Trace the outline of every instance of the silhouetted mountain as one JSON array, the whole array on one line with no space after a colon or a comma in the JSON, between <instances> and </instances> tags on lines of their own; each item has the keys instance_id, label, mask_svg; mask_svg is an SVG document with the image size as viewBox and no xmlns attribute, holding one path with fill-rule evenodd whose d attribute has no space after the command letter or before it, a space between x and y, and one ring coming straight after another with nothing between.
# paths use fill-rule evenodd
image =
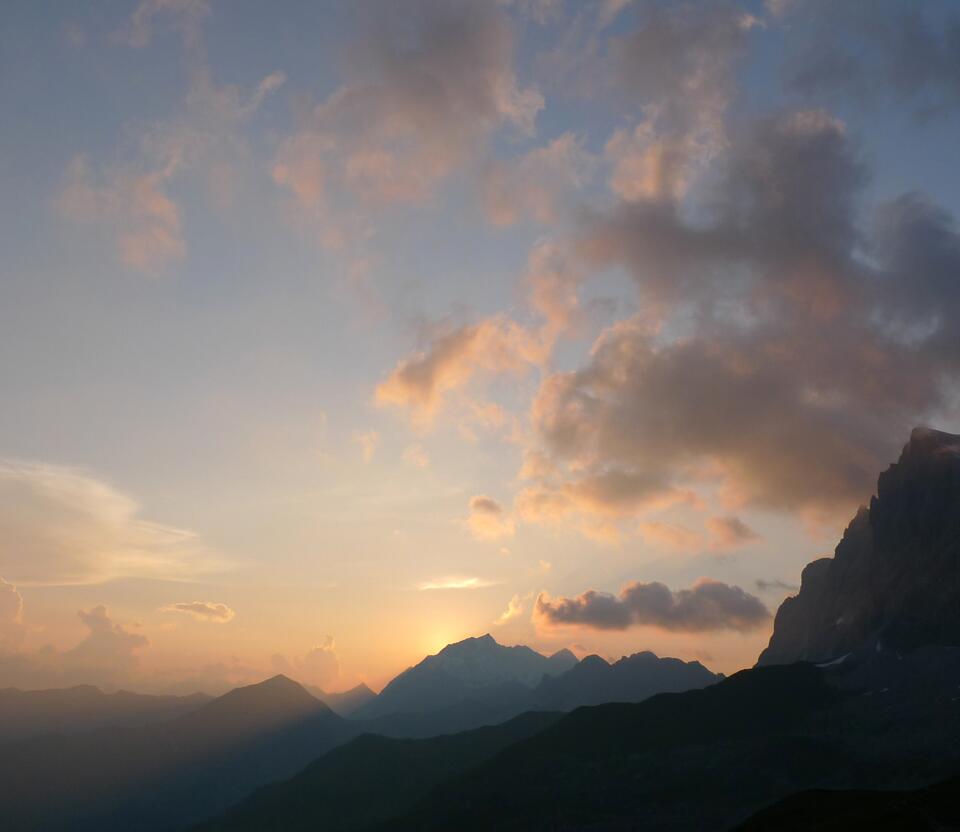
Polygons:
<instances>
[{"instance_id":1,"label":"silhouetted mountain","mask_svg":"<svg viewBox=\"0 0 960 832\"><path fill-rule=\"evenodd\" d=\"M328 693L319 688L311 686L306 686L308 691L342 717L349 717L356 711L377 696L366 684L362 683L348 690L336 693Z\"/></svg>"},{"instance_id":2,"label":"silhouetted mountain","mask_svg":"<svg viewBox=\"0 0 960 832\"><path fill-rule=\"evenodd\" d=\"M418 664L395 677L376 698L355 712L356 718L367 719L394 714L423 714L469 703L490 706L523 707L528 692L546 676L556 676L574 666L577 660L569 650L563 650L548 658L525 646L502 647L488 634L478 638L469 638L446 647L437 654L427 657Z\"/></svg>"},{"instance_id":3,"label":"silhouetted mountain","mask_svg":"<svg viewBox=\"0 0 960 832\"><path fill-rule=\"evenodd\" d=\"M63 689L24 691L9 689L0 690L0 742L57 734L81 733L107 727L124 728L163 721L196 710L211 699L203 693L184 697L143 695L124 691L107 694L95 686L84 685Z\"/></svg>"},{"instance_id":4,"label":"silhouetted mountain","mask_svg":"<svg viewBox=\"0 0 960 832\"><path fill-rule=\"evenodd\" d=\"M960 776L930 787L908 791L826 790L812 790L793 795L760 812L737 828L737 832L796 832L815 829L819 832L904 832L911 829L920 832L960 828Z\"/></svg>"},{"instance_id":5,"label":"silhouetted mountain","mask_svg":"<svg viewBox=\"0 0 960 832\"><path fill-rule=\"evenodd\" d=\"M880 475L876 495L852 520L832 557L814 561L803 570L800 594L784 601L778 612L771 641L758 660L759 664L786 663L800 660L827 661L866 645L906 651L927 644L960 645L960 436L917 427L897 462Z\"/></svg>"},{"instance_id":6,"label":"silhouetted mountain","mask_svg":"<svg viewBox=\"0 0 960 832\"><path fill-rule=\"evenodd\" d=\"M497 830L614 829L676 830L729 828L785 794L809 788L899 788L937 781L960 770L960 709L956 701L960 670L960 651L932 648L924 655L902 658L905 669L893 674L872 665L876 655L867 653L826 669L806 664L754 668L700 690L658 695L639 704L619 704L577 709L540 734L508 748L487 763L440 785L409 814L377 827L383 830ZM883 677L884 688L863 687L870 679Z\"/></svg>"},{"instance_id":7,"label":"silhouetted mountain","mask_svg":"<svg viewBox=\"0 0 960 832\"><path fill-rule=\"evenodd\" d=\"M622 658L612 665L597 655L588 656L561 676L544 678L534 693L537 707L555 710L571 710L576 707L614 702L639 702L657 693L682 691L700 688L718 681L724 677L711 672L698 662L686 662L673 658L659 658L653 652L646 651Z\"/></svg>"},{"instance_id":8,"label":"silhouetted mountain","mask_svg":"<svg viewBox=\"0 0 960 832\"><path fill-rule=\"evenodd\" d=\"M373 735L365 735L329 752L291 780L262 788L251 797L216 821L201 825L203 832L219 832L228 830L258 832L323 829L327 832L345 832L364 829L409 810L437 784L484 762L509 745L538 733L559 719L559 714L527 713L501 725L481 728L459 734L416 740L390 739Z\"/></svg>"},{"instance_id":9,"label":"silhouetted mountain","mask_svg":"<svg viewBox=\"0 0 960 832\"><path fill-rule=\"evenodd\" d=\"M7 744L0 758L0 816L5 830L174 829L218 813L267 782L291 776L312 760L355 734L348 724L297 684L281 675L260 684L234 690L186 715L161 723L120 731L109 729L78 736L54 737Z\"/></svg>"}]
</instances>

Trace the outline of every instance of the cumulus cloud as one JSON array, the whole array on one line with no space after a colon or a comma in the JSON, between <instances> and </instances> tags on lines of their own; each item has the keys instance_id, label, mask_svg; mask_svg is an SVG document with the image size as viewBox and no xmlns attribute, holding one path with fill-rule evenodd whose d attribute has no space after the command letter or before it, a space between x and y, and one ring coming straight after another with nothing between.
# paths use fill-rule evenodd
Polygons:
<instances>
[{"instance_id":1,"label":"cumulus cloud","mask_svg":"<svg viewBox=\"0 0 960 832\"><path fill-rule=\"evenodd\" d=\"M22 599L16 587L0 578L0 654L16 651L19 647L24 637L25 630L22 620Z\"/></svg>"},{"instance_id":2,"label":"cumulus cloud","mask_svg":"<svg viewBox=\"0 0 960 832\"><path fill-rule=\"evenodd\" d=\"M466 522L473 536L480 540L495 540L513 536L515 529L514 522L497 501L487 495L477 495L472 497L469 504L470 512Z\"/></svg>"},{"instance_id":3,"label":"cumulus cloud","mask_svg":"<svg viewBox=\"0 0 960 832\"><path fill-rule=\"evenodd\" d=\"M362 230L363 217L375 209L392 204L421 201L459 165L472 157L495 129L509 124L522 134L531 134L536 113L543 107L543 97L534 89L520 87L512 68L513 35L508 18L497 5L476 0L420 0L401 8L389 3L380 7L374 24L354 49L347 82L314 109L302 127L282 143L271 169L276 183L289 190L306 214L320 222L325 241L335 245Z\"/></svg>"},{"instance_id":4,"label":"cumulus cloud","mask_svg":"<svg viewBox=\"0 0 960 832\"><path fill-rule=\"evenodd\" d=\"M702 577L689 589L672 591L662 583L628 583L617 596L591 590L573 598L553 598L542 592L535 602L534 617L538 624L549 626L570 625L602 630L624 630L632 626L649 626L676 632L702 632L724 630L748 631L766 625L771 615L762 602L739 587Z\"/></svg>"},{"instance_id":5,"label":"cumulus cloud","mask_svg":"<svg viewBox=\"0 0 960 832\"><path fill-rule=\"evenodd\" d=\"M135 679L138 665L138 652L148 644L146 637L112 621L105 606L98 606L86 611L77 613L88 633L80 642L69 650L61 651L49 646L30 652L0 656L0 684L25 689L60 687L82 684L93 684L110 689Z\"/></svg>"},{"instance_id":6,"label":"cumulus cloud","mask_svg":"<svg viewBox=\"0 0 960 832\"><path fill-rule=\"evenodd\" d=\"M219 623L227 623L235 617L235 611L224 603L208 601L193 601L191 602L176 602L163 607L161 611L186 614L200 621Z\"/></svg>"},{"instance_id":7,"label":"cumulus cloud","mask_svg":"<svg viewBox=\"0 0 960 832\"><path fill-rule=\"evenodd\" d=\"M650 4L641 12L639 24L626 34L614 38L610 47L612 77L617 78L622 88L642 105L644 118L636 127L617 130L606 145L606 156L611 165L610 188L626 200L672 201L681 198L700 169L722 150L725 143L724 116L734 92L736 64L745 50L747 34L760 22L733 3L723 2L707 5L683 2L664 5Z\"/></svg>"},{"instance_id":8,"label":"cumulus cloud","mask_svg":"<svg viewBox=\"0 0 960 832\"><path fill-rule=\"evenodd\" d=\"M0 460L0 572L20 584L74 584L95 583L122 576L178 579L226 567L226 562L201 544L193 533L140 519L138 503L107 484L75 470L60 467Z\"/></svg>"},{"instance_id":9,"label":"cumulus cloud","mask_svg":"<svg viewBox=\"0 0 960 832\"><path fill-rule=\"evenodd\" d=\"M401 361L375 391L378 403L407 408L419 424L429 424L437 412L446 393L464 388L478 372L517 372L542 361L545 355L544 347L534 335L505 316L495 316L476 323L453 328L443 328L434 334L426 348Z\"/></svg>"},{"instance_id":10,"label":"cumulus cloud","mask_svg":"<svg viewBox=\"0 0 960 832\"><path fill-rule=\"evenodd\" d=\"M494 624L498 626L503 625L522 616L524 609L524 599L520 594L515 594L509 601L506 608L503 612L496 620ZM529 595L526 599L529 600Z\"/></svg>"},{"instance_id":11,"label":"cumulus cloud","mask_svg":"<svg viewBox=\"0 0 960 832\"><path fill-rule=\"evenodd\" d=\"M757 533L738 517L731 515L727 516L711 517L706 520L707 529L711 533L715 547L720 548L732 548L757 541L761 538Z\"/></svg>"},{"instance_id":12,"label":"cumulus cloud","mask_svg":"<svg viewBox=\"0 0 960 832\"><path fill-rule=\"evenodd\" d=\"M960 239L953 216L918 195L905 195L880 208L872 223L859 211L867 170L843 124L821 111L802 111L758 120L725 152L714 189L707 193L696 221L672 205L625 202L588 217L580 229L579 252L597 268L620 266L635 280L642 309L635 317L612 325L597 338L587 362L579 369L545 377L531 411L539 480L518 498L518 510L527 517L568 516L589 512L600 518L645 510L648 503L705 482L718 482L724 504L846 514L870 494L878 471L891 460L911 427L947 405L959 358L956 274L960 267Z\"/></svg>"}]
</instances>

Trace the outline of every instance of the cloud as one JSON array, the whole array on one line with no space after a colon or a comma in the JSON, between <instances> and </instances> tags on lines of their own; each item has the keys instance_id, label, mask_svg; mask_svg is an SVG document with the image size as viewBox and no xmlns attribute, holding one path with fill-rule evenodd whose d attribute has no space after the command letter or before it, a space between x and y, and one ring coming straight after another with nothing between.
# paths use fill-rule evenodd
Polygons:
<instances>
[{"instance_id":1,"label":"cloud","mask_svg":"<svg viewBox=\"0 0 960 832\"><path fill-rule=\"evenodd\" d=\"M336 682L340 674L340 662L334 638L328 634L321 644L310 649L301 657L297 656L291 661L279 653L271 656L271 664L274 671L293 677L302 682L323 688Z\"/></svg>"},{"instance_id":2,"label":"cloud","mask_svg":"<svg viewBox=\"0 0 960 832\"><path fill-rule=\"evenodd\" d=\"M518 618L523 614L524 608L524 598L517 594L510 599L506 608L502 614L498 617L494 623L497 626L505 624L512 620Z\"/></svg>"},{"instance_id":3,"label":"cloud","mask_svg":"<svg viewBox=\"0 0 960 832\"><path fill-rule=\"evenodd\" d=\"M25 630L22 620L22 599L16 587L6 582L0 577L0 655L18 650L25 634Z\"/></svg>"},{"instance_id":4,"label":"cloud","mask_svg":"<svg viewBox=\"0 0 960 832\"><path fill-rule=\"evenodd\" d=\"M77 613L88 633L78 644L66 651L59 651L49 646L31 652L0 656L0 684L25 689L64 687L81 684L93 684L108 688L134 681L138 666L138 652L149 644L146 637L112 621L105 606L98 606L86 611Z\"/></svg>"},{"instance_id":5,"label":"cloud","mask_svg":"<svg viewBox=\"0 0 960 832\"><path fill-rule=\"evenodd\" d=\"M543 97L534 89L519 86L512 67L513 35L507 16L494 4L473 0L424 0L398 7L390 3L380 6L373 26L353 48L346 82L315 108L300 129L282 142L272 167L274 182L290 191L301 208L322 227L323 240L335 246L363 232L366 215L391 204L419 202L428 197L437 184L480 150L491 133L508 124L523 134L532 134L535 116L543 106Z\"/></svg>"},{"instance_id":6,"label":"cloud","mask_svg":"<svg viewBox=\"0 0 960 832\"><path fill-rule=\"evenodd\" d=\"M174 612L187 614L199 621L219 623L227 623L235 617L235 611L223 603L208 601L194 601L192 602L176 602L162 608L161 612Z\"/></svg>"},{"instance_id":7,"label":"cloud","mask_svg":"<svg viewBox=\"0 0 960 832\"><path fill-rule=\"evenodd\" d=\"M514 521L497 501L490 497L483 495L477 495L472 497L469 504L470 512L466 524L473 536L479 540L497 540L507 537L513 537L515 530Z\"/></svg>"},{"instance_id":8,"label":"cloud","mask_svg":"<svg viewBox=\"0 0 960 832\"><path fill-rule=\"evenodd\" d=\"M125 266L149 273L183 257L186 249L182 233L179 207L166 193L167 182L178 166L175 162L162 169L145 171L134 168L110 168L100 172L94 172L85 156L75 156L68 166L58 204L64 214L75 221L98 223L115 228L118 260Z\"/></svg>"},{"instance_id":9,"label":"cloud","mask_svg":"<svg viewBox=\"0 0 960 832\"><path fill-rule=\"evenodd\" d=\"M117 259L126 268L150 274L158 273L186 257L187 249L181 209L173 190L189 186L198 180L205 185L210 201L223 211L237 201L238 170L249 166L249 148L239 129L286 79L282 71L265 75L249 94L232 85L216 85L206 64L201 42L202 23L210 10L205 0L145 0L139 4L127 24L114 34L114 38L132 47L144 47L150 42L156 18L167 20L180 31L187 54L187 67L190 81L181 111L170 118L143 124L124 125L128 143L123 160L93 164L81 153L69 162L56 203L62 214L72 221L102 230L114 243Z\"/></svg>"},{"instance_id":10,"label":"cloud","mask_svg":"<svg viewBox=\"0 0 960 832\"><path fill-rule=\"evenodd\" d=\"M594 165L593 157L584 149L581 141L571 133L564 133L547 145L533 150L519 158L495 161L488 164L482 175L482 196L487 219L495 225L506 226L528 219L543 224L550 223L557 219L558 210L562 210L571 195L579 190L587 183Z\"/></svg>"},{"instance_id":11,"label":"cloud","mask_svg":"<svg viewBox=\"0 0 960 832\"><path fill-rule=\"evenodd\" d=\"M0 460L0 572L20 584L91 584L119 577L144 577L179 579L226 568L227 562L200 543L193 533L140 519L138 503L107 484L69 468Z\"/></svg>"},{"instance_id":12,"label":"cloud","mask_svg":"<svg viewBox=\"0 0 960 832\"><path fill-rule=\"evenodd\" d=\"M791 4L784 12L785 22L794 33L785 64L786 85L793 91L812 97L853 97L859 105L881 106L885 104L912 105L914 114L923 117L955 114L960 100L960 63L956 58L956 44L960 38L960 17L954 9L934 10L935 6L882 0L862 9L856 4L817 2Z\"/></svg>"},{"instance_id":13,"label":"cloud","mask_svg":"<svg viewBox=\"0 0 960 832\"><path fill-rule=\"evenodd\" d=\"M610 189L624 199L673 202L682 197L701 168L724 149L725 139L724 116L734 93L737 62L745 51L748 33L760 22L733 3L721 2L708 6L684 2L665 5L649 5L641 11L639 24L626 34L611 39L609 76L616 79L624 92L643 107L644 119L631 129L618 129L607 143L605 154L611 166Z\"/></svg>"},{"instance_id":14,"label":"cloud","mask_svg":"<svg viewBox=\"0 0 960 832\"><path fill-rule=\"evenodd\" d=\"M639 526L639 531L644 540L667 549L680 552L690 552L702 549L704 544L701 535L677 524L660 521L642 521Z\"/></svg>"},{"instance_id":15,"label":"cloud","mask_svg":"<svg viewBox=\"0 0 960 832\"><path fill-rule=\"evenodd\" d=\"M910 193L881 206L873 218L859 211L868 171L843 124L822 111L801 111L761 119L738 133L718 164L716 181L704 194L696 221L670 204L621 201L608 210L588 214L578 232L578 252L594 269L623 268L635 282L641 312L602 331L583 367L546 376L530 410L534 436L529 458L538 460L536 482L518 496L518 512L527 519L557 519L576 524L644 513L660 499L678 498L703 484L718 484L724 505L845 514L870 495L878 471L893 458L909 429L947 407L960 363L960 293L953 277L960 268L960 236L953 216L924 197Z\"/></svg>"},{"instance_id":16,"label":"cloud","mask_svg":"<svg viewBox=\"0 0 960 832\"><path fill-rule=\"evenodd\" d=\"M766 580L764 579L757 579L755 582L757 589L762 592L771 591L776 591L792 593L799 592L800 586L793 584L777 579Z\"/></svg>"},{"instance_id":17,"label":"cloud","mask_svg":"<svg viewBox=\"0 0 960 832\"><path fill-rule=\"evenodd\" d=\"M353 441L360 446L362 458L365 464L372 461L380 442L380 437L377 431L372 430L370 431L353 433Z\"/></svg>"},{"instance_id":18,"label":"cloud","mask_svg":"<svg viewBox=\"0 0 960 832\"><path fill-rule=\"evenodd\" d=\"M186 45L191 48L199 42L202 20L210 14L210 7L207 0L142 0L124 25L113 33L114 40L133 48L143 48L151 44L156 18L165 19L178 29Z\"/></svg>"},{"instance_id":19,"label":"cloud","mask_svg":"<svg viewBox=\"0 0 960 832\"><path fill-rule=\"evenodd\" d=\"M686 632L708 632L728 629L746 631L762 627L769 621L770 613L759 599L736 586L701 577L690 589L672 591L662 583L628 583L617 596L590 590L577 597L552 599L544 592L535 600L534 621L547 626L570 625L602 630L624 630L632 626L650 626L669 631Z\"/></svg>"},{"instance_id":20,"label":"cloud","mask_svg":"<svg viewBox=\"0 0 960 832\"><path fill-rule=\"evenodd\" d=\"M436 332L425 349L400 362L376 390L377 403L408 409L416 422L425 425L431 422L440 407L445 394L464 388L476 373L484 371L491 373L519 372L545 358L545 346L520 325L504 316L495 316L476 323L453 328L443 328Z\"/></svg>"},{"instance_id":21,"label":"cloud","mask_svg":"<svg viewBox=\"0 0 960 832\"><path fill-rule=\"evenodd\" d=\"M495 585L495 582L477 577L445 577L426 581L419 584L416 588L421 591L446 590L466 590L484 588Z\"/></svg>"},{"instance_id":22,"label":"cloud","mask_svg":"<svg viewBox=\"0 0 960 832\"><path fill-rule=\"evenodd\" d=\"M719 548L732 548L758 541L761 537L737 516L721 516L719 517L710 517L705 521L708 531L712 534L714 545Z\"/></svg>"},{"instance_id":23,"label":"cloud","mask_svg":"<svg viewBox=\"0 0 960 832\"><path fill-rule=\"evenodd\" d=\"M314 647L306 653L300 666L301 672L307 681L322 687L333 682L338 678L340 671L340 664L333 637L328 635L322 644Z\"/></svg>"}]
</instances>

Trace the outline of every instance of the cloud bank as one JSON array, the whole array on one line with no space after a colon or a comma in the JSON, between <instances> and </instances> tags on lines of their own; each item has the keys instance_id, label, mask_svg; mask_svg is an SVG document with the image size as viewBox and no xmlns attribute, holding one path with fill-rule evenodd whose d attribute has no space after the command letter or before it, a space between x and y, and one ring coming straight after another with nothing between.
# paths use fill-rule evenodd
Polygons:
<instances>
[{"instance_id":1,"label":"cloud bank","mask_svg":"<svg viewBox=\"0 0 960 832\"><path fill-rule=\"evenodd\" d=\"M703 577L689 589L672 591L662 583L629 583L616 595L590 590L573 598L553 598L542 592L535 601L534 618L538 624L548 626L569 625L601 630L624 630L634 626L648 626L674 632L706 632L722 630L748 631L767 625L771 615L761 600L738 587Z\"/></svg>"}]
</instances>

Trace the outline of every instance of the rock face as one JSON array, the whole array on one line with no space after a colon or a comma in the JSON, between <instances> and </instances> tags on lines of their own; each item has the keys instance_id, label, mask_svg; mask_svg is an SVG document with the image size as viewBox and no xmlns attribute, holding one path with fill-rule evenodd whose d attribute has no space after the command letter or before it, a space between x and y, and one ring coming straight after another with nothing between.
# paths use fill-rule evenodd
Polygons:
<instances>
[{"instance_id":1,"label":"rock face","mask_svg":"<svg viewBox=\"0 0 960 832\"><path fill-rule=\"evenodd\" d=\"M960 436L918 427L913 432L898 461L879 476L877 491L868 508L861 508L846 530L832 558L817 559L803 570L800 594L784 601L777 613L773 635L757 664L765 665L804 661L825 662L862 647L907 651L923 645L960 645Z\"/></svg>"}]
</instances>

